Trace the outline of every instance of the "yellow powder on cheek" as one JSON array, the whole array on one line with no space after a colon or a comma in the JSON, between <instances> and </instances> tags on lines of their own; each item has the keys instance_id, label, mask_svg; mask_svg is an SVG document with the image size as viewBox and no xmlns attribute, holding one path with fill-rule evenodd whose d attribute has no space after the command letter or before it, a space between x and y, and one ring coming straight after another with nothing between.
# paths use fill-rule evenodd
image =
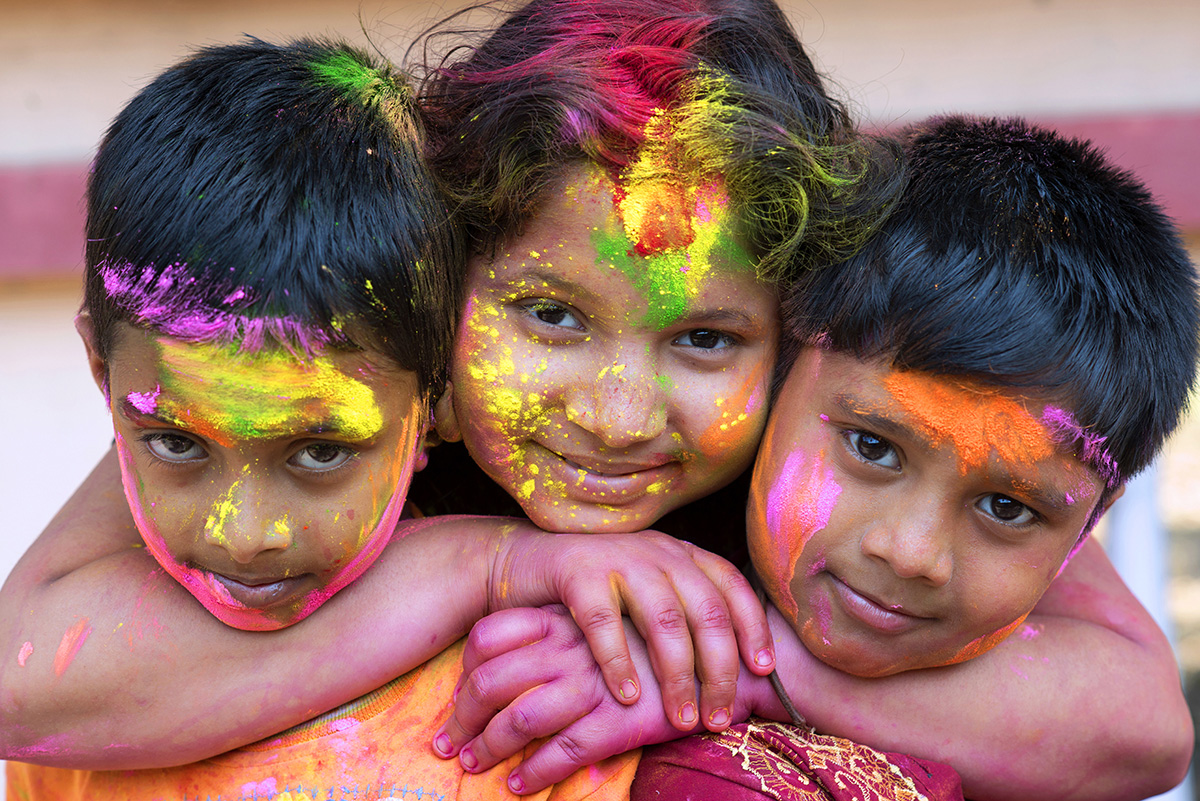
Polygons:
<instances>
[{"instance_id":1,"label":"yellow powder on cheek","mask_svg":"<svg viewBox=\"0 0 1200 801\"><path fill-rule=\"evenodd\" d=\"M214 505L205 521L204 528L206 539L210 542L224 546L228 544L229 540L226 534L225 527L235 519L240 511L240 504L242 499L237 496L241 481L239 480L233 483Z\"/></svg>"},{"instance_id":2,"label":"yellow powder on cheek","mask_svg":"<svg viewBox=\"0 0 1200 801\"><path fill-rule=\"evenodd\" d=\"M1045 426L1033 417L1015 400L984 388L950 383L947 379L916 372L892 371L885 382L886 390L934 443L950 442L959 456L959 470L964 475L971 470L985 467L993 454L1005 463L1030 464L1050 457L1056 452Z\"/></svg>"}]
</instances>

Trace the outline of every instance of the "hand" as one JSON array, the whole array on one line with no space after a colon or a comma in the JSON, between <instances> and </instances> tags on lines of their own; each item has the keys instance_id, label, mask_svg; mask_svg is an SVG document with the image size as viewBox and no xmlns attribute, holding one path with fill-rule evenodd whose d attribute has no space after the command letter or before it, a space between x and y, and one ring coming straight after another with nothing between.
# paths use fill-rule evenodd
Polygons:
<instances>
[{"instance_id":1,"label":"hand","mask_svg":"<svg viewBox=\"0 0 1200 801\"><path fill-rule=\"evenodd\" d=\"M655 531L636 534L547 535L514 538L495 563L498 573L492 581L491 609L526 605L507 590L513 587L545 587L567 606L588 643L610 692L622 703L635 703L642 693L621 622L625 612L649 647L651 666L660 686L664 712L675 728L686 732L698 724L717 732L729 726L739 670L738 655L752 673L765 676L775 667L774 647L763 608L743 575L724 559ZM697 710L695 679L701 683Z\"/></svg>"},{"instance_id":2,"label":"hand","mask_svg":"<svg viewBox=\"0 0 1200 801\"><path fill-rule=\"evenodd\" d=\"M563 779L580 768L644 744L661 742L681 736L663 715L653 681L639 700L628 706L618 703L608 690L580 629L575 625L563 605L535 609L525 608L500 611L478 622L468 639L452 717L435 737L434 750L446 758L458 754L465 771L482 771L519 752L537 738L550 737L509 776L509 786L516 794L532 793ZM649 660L639 637L630 632L637 662L646 670Z\"/></svg>"}]
</instances>

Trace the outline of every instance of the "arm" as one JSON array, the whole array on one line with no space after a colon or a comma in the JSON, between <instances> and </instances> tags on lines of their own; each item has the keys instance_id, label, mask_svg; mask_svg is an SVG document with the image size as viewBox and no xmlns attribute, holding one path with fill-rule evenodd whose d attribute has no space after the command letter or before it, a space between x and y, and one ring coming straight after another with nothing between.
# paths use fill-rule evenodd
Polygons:
<instances>
[{"instance_id":1,"label":"arm","mask_svg":"<svg viewBox=\"0 0 1200 801\"><path fill-rule=\"evenodd\" d=\"M1161 631L1124 585L1097 543L1089 541L1055 581L1022 628L995 649L971 661L950 667L904 673L881 679L861 679L833 670L811 656L791 635L781 617L772 617L772 628L777 634L778 660L785 683L800 710L818 730L856 740L881 750L904 752L950 764L961 773L966 794L973 799L1135 799L1161 792L1182 780L1192 751L1192 727L1172 650ZM776 711L762 710L762 714L779 719Z\"/></svg>"},{"instance_id":2,"label":"arm","mask_svg":"<svg viewBox=\"0 0 1200 801\"><path fill-rule=\"evenodd\" d=\"M487 581L444 583L447 565L470 575L488 576L492 554L476 537L427 537L420 530L389 545L375 566L303 624L273 632L245 632L223 625L159 568L142 546L122 494L115 453L109 453L26 553L0 592L0 740L2 757L75 767L133 768L188 763L264 737L360 695L425 661L465 634L476 618L487 611ZM456 586L455 593L411 591L415 588ZM303 675L303 696L297 696L297 675Z\"/></svg>"},{"instance_id":3,"label":"arm","mask_svg":"<svg viewBox=\"0 0 1200 801\"><path fill-rule=\"evenodd\" d=\"M1191 719L1181 692L1173 655L1161 632L1121 582L1099 545L1089 542L1055 582L1022 629L992 651L961 665L898 674L887 678L861 679L829 668L806 651L779 613L770 616L777 639L779 671L803 715L819 730L887 751L910 754L952 765L961 774L967 795L974 799L1137 799L1163 791L1182 780L1192 751ZM537 629L538 619L505 615L481 621L473 630L464 659L465 681L447 730L455 746L466 748L483 769L542 736L551 738L514 772L526 792L539 789L580 767L628 748L677 738L654 703L620 707L596 690L596 680L584 670L541 669L569 662L571 637ZM787 722L787 715L766 681L743 671L732 717L737 722L752 714Z\"/></svg>"},{"instance_id":4,"label":"arm","mask_svg":"<svg viewBox=\"0 0 1200 801\"><path fill-rule=\"evenodd\" d=\"M619 668L637 676L625 653L619 610L628 605L661 650L656 667L668 675L687 677L675 690L692 700L692 629L703 667L705 650L714 653L714 686L732 696L739 665L729 625L731 615L747 654L771 649L765 618L746 585L714 585L704 569L726 578L737 573L726 563L715 566L662 536L660 549L642 558L642 538L611 538L611 553L590 537L545 535L526 523L490 518L438 518L408 522L369 571L299 625L272 632L245 632L222 625L171 579L143 549L121 493L115 454L109 453L19 563L0 595L0 757L89 769L155 767L192 762L262 738L357 697L438 654L491 609L565 601L580 614L599 655L607 654L609 687L621 687ZM664 565L653 560L675 558L669 581ZM301 694L294 679L299 669L305 677Z\"/></svg>"}]
</instances>

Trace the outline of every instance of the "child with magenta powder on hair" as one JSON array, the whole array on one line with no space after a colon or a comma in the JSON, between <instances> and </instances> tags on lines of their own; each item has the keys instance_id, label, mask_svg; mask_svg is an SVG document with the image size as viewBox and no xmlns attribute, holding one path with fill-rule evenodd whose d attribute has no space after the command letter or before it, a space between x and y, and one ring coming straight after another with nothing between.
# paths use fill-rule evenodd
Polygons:
<instances>
[{"instance_id":1,"label":"child with magenta powder on hair","mask_svg":"<svg viewBox=\"0 0 1200 801\"><path fill-rule=\"evenodd\" d=\"M346 700L374 687L391 677L394 673L387 673L389 659L395 662L394 656L388 654L385 644L371 644L371 650L367 656L375 656L375 659L363 658L364 644L359 642L357 638L343 635L339 641L337 631L324 638L320 633L313 633L307 649L311 655L306 658L305 665L316 665L319 669L308 675L309 680L304 688L291 688L294 692L289 695L280 692L276 687L268 686L266 690L261 689L263 683L270 684L271 670L255 665L252 659L272 659L275 665L288 665L287 660L281 660L281 655L287 653L287 640L281 639L288 635L288 630L270 634L270 641L262 640L250 642L233 630L225 629L233 644L225 647L218 651L216 646L210 646L207 641L203 652L221 666L221 671L207 670L203 672L203 677L209 690L207 697L219 707L196 722L220 728L220 720L226 720L226 728L238 730L229 732L227 738L222 741L228 748L253 738L253 732L258 731L264 734L274 730L265 726L273 726L277 729L303 719L311 714L310 710L318 710L326 708L339 700ZM487 139L482 136L476 139L466 137L465 144L472 147L481 143L490 148L500 142L527 143L531 141L536 143L529 152L506 153L505 158L518 160L525 159L525 166L531 167L520 185L532 187L529 191L535 194L546 193L546 183L555 182L555 186L562 186L574 196L582 196L587 207L595 209L597 200L602 200L606 193L615 199L611 185L606 185L604 176L584 170L582 176L576 175L562 184L556 183L565 180L558 174L562 169L562 162L571 156L572 151L564 148L553 129L548 131L539 130L536 116L531 114L529 119L514 121L507 129L509 133L526 134L525 138L514 136L510 138L497 136ZM796 53L807 67L808 72L812 73L811 66L794 38L784 37L781 48L784 52L782 58L773 58L776 54L766 43L780 41L769 37L752 37L748 40L744 35L736 38L732 37L724 40L714 36L705 43L713 45L706 55L719 64L725 58L725 65L731 70L741 70L741 74L748 72L747 63L751 69L762 69L764 76L768 71L762 65L770 61L776 71L774 75L776 82L773 86L764 78L760 85L768 85L775 93L774 97L757 96L753 98L760 103L759 109L772 109L772 101L779 105L779 98L785 96L789 98L783 105L798 108L803 106L792 99L796 92L811 91L810 96L819 102L810 103L810 108L804 109L805 122L811 129L818 126L813 120L821 109L821 100L824 96L813 72L810 86L797 80L798 76L785 71L779 72L777 65L781 63L795 63ZM454 120L474 122L478 117L479 107L472 107L472 102L478 101L483 108L493 111L490 121L494 124L499 124L499 128L490 129L493 134L504 129L508 114L498 114L486 106L486 94L479 85L480 73L472 73L468 65L457 65L463 68L461 72L456 74L453 67L447 70L448 79L453 87L455 80L459 80L460 100L466 100L459 106L453 105L453 92L447 92L442 97L449 100L446 113L451 122L448 130L454 131ZM345 609L347 605L353 603L351 614L364 617L377 614L386 607L386 593L377 597L384 599L375 604L368 605L363 601L371 591L371 587L378 589L381 575L387 575L377 566L333 599L322 611L322 615L316 615L305 621L304 625L311 632L316 625L323 625L333 616L335 609ZM540 275L521 279L531 287L539 290L539 294L532 297L522 308L528 307L529 316L556 329L563 328L578 330L576 325L585 322L573 315L570 308L562 308L563 300L574 295L560 297L556 300L554 296L546 298L544 288L554 283L547 279L555 276ZM561 48L553 53L555 59L541 59L542 73L525 73L529 90L542 88L546 96L552 96L555 90L564 85L561 76L565 74L570 75L570 70L565 69L561 57L565 52L569 53L572 48L564 46L573 40L569 37L561 37L556 40ZM723 322L721 326L710 325L706 328L689 327L671 338L671 342L680 341L687 349L710 350L720 351L730 349L737 338L725 332L722 326L729 324ZM163 746L162 742L151 743L149 749L139 750L137 739L130 726L113 725L114 738L127 745L125 752L130 760L139 760L142 765L154 764L156 760L162 759L161 753L156 757L151 753L154 746ZM501 233L511 236L518 226L529 214L529 199L522 200L518 198L513 207L513 211L507 222L508 228L501 225L485 229L483 233L476 236L477 242L487 242L489 235L493 240ZM531 478L525 475L516 493L518 498L528 501L530 515L534 516L544 506L548 511L563 505L561 500L552 494L540 495L532 491L523 496L524 487ZM519 15L511 20L512 24L506 28L502 27L493 40L493 44L515 37L519 44L521 36L530 36L530 29L537 30L537 26L529 25L529 17L522 19ZM654 517L663 512L663 508L652 508L627 517L619 516L618 523L622 525L629 525L636 522L640 525L647 525L653 521ZM195 734L194 729L184 733L182 747L193 749L185 752L194 758L203 755L196 750L203 749L204 738L198 734L192 737L186 735ZM646 20L646 25L638 31L645 36L654 34L661 29L662 19L647 11L642 7L641 18ZM462 428L465 433L470 421L470 414L463 414L464 408L461 391L455 397L452 408L456 418L454 422ZM595 153L603 154L612 152L612 139L602 136L591 142L591 150L580 148L581 155ZM58 746L56 757L61 763L66 764L85 748L76 743ZM590 410L587 401L595 399L596 395L591 399L584 397L582 402L575 404L572 412L575 416L575 420L588 420L588 414L594 410L607 411L602 405L594 405ZM710 704L706 710L703 696L699 707L705 712L701 716L705 722L715 728L723 728L714 714L724 708L717 704ZM164 610L170 608L171 620L164 611L157 623L167 629L187 611L173 607L171 603L165 603L159 608ZM542 3L529 6L526 10L531 14L561 13L570 8L569 4L565 5L547 4ZM480 168L479 174L483 176L478 182L477 190L485 194L488 188L497 184L495 174L488 174L489 164L485 163ZM595 84L599 90L593 99L596 106L602 108L613 103L610 91L606 91L605 84ZM718 234L718 247L700 253L714 253L722 257L737 258L737 252L726 243L720 243ZM635 216L639 208L646 208L646 203L635 202L610 204L620 208L623 214ZM564 116L561 130L578 134L579 130L576 126L580 118L568 113ZM746 48L745 41L753 41L763 46L763 53L768 54L770 58L763 58L757 65L753 61L754 50ZM1106 746L1115 748L1123 747L1129 750L1143 745L1139 742L1131 745L1128 739L1122 740L1119 736L1105 741ZM327 653L338 654L339 650L345 657L345 664L332 664L318 659L317 653ZM828 105L828 101L825 97L826 122L836 131L840 117L838 113L830 113L835 107ZM720 24L731 30L736 30L737 19L744 15L737 17L716 17L716 23L712 23L715 29ZM577 552L585 559L590 557L593 550L599 551L603 547L607 547L605 538L594 540L595 545ZM710 115L706 117L699 115L699 121L709 123L708 131L721 130L716 124L724 121L719 115ZM219 718L223 714L228 714L230 709L243 709L241 716L236 722L246 723L240 727L228 722L228 718ZM718 274L725 273L735 278L739 275L736 267L737 261L721 264ZM770 247L763 247L772 243L775 233L765 233L755 243L760 249L769 251ZM634 383L632 387L640 393L634 397L646 396L652 398L653 388L641 383ZM639 547L643 549L662 548L662 539L648 538ZM682 703L668 702L666 706L673 711L678 709L682 713L687 703L692 703L692 714L696 715L696 706L693 702L688 701ZM1120 591L1111 587L1111 580L1105 579L1110 584L1104 587L1104 591L1117 599L1108 598L1110 603L1119 603ZM539 423L550 433L562 430L562 424L552 419L547 422ZM806 239L801 243L803 247L818 248L823 237L815 236ZM681 714L671 715L669 720L660 721L668 730L672 724L678 725L685 716ZM607 389L610 394L619 395L621 391L631 388L620 382L615 382ZM408 748L425 748L421 742L421 735L409 735ZM750 9L767 8L781 20L778 10L769 4L747 4ZM602 379L613 373L619 377L620 373L614 370L604 373L602 364L594 371L593 376L600 375ZM1147 692L1152 698L1159 688L1152 685L1147 687L1134 687L1137 692ZM739 186L736 182L725 181L729 190L740 189L743 197L747 194L745 185ZM656 118L658 127L650 127L650 130L663 130L661 126L673 122L669 116L665 118ZM476 367L483 370L489 364L500 366L505 363L502 359L497 358L489 362L483 362ZM280 703L256 703L248 699L261 698L280 699ZM240 694L228 695L216 690L222 686L232 689L240 690ZM611 135L611 131L605 129L604 125L609 124L605 117L600 117L601 121L598 127L602 134L607 133ZM755 195L757 202L770 204L772 195ZM514 561L508 565L519 573L527 564ZM850 705L843 696L833 704L849 710ZM642 180L651 180L656 176L652 173L648 176L634 171L630 173ZM695 489L705 489L705 484L691 484L685 482L684 486L693 489L691 494L695 494ZM384 552L382 559L387 559L399 550L394 546ZM144 640L137 640L136 645L144 655L147 649ZM635 133L640 131L644 135L645 123L649 120L643 119L641 125L633 127ZM301 699L295 696L301 689L312 694L306 699ZM80 504L91 503L91 497L86 494L76 501ZM360 712L350 716L354 721L362 721L366 712ZM349 673L348 677L331 678L339 669ZM616 52L620 55L636 55L638 51L630 49ZM537 56L542 55L535 49L530 52L530 60L538 62ZM642 426L635 427L626 423L619 423L625 426L627 432L634 432ZM481 124L473 133L488 132L487 124ZM763 215L770 221L780 218L776 212ZM810 676L819 675L820 668L809 666ZM757 429L747 428L743 430L757 439ZM688 499L688 494L675 492L676 500ZM614 368L619 367L625 362L610 360L609 364ZM792 224L798 226L805 218L801 214L798 220L794 216ZM555 80L545 80L546 71L554 72ZM720 310L723 317L728 317L725 307L731 305L722 303ZM563 113L561 106L552 103L551 107L559 114ZM106 502L111 504L111 499L98 498L97 507ZM629 222L622 217L614 220L618 226ZM595 474L606 474L604 470L595 469L586 471ZM593 12L588 18L594 23L600 19ZM354 654L347 651L348 643L356 646ZM497 186L496 193L502 194L507 190L502 186ZM630 159L630 165L642 166L637 159ZM521 396L509 394L508 399L522 400ZM1111 648L1113 644L1102 642L1098 647ZM692 108L714 108L700 103ZM63 678L74 679L76 675L68 672ZM176 761L180 761L180 752L176 751L173 757ZM806 709L806 714L815 719L812 709ZM614 503L591 504L597 506L614 506ZM768 155L774 154L769 143L766 149ZM758 417L754 425L762 426L762 418ZM338 699L337 694L340 690L348 694ZM570 262L572 254L568 253L562 257ZM721 422L718 414L716 426L719 432ZM751 379L756 373L752 369L746 380ZM682 391L678 396L687 399L689 395ZM664 308L662 312L665 317L672 310ZM386 632L380 630L381 639L386 640ZM919 727L912 737L919 737L921 733ZM533 481L532 490L538 489L538 482ZM229 654L230 658L222 659L218 654ZM732 640L725 640L729 643L728 650L732 652ZM450 687L443 689L448 700ZM191 708L200 709L204 704L198 703ZM1001 750L1005 743L999 742L996 750ZM343 725L343 731L348 730L353 724ZM668 49L660 40L656 46ZM673 185L667 187L677 189L683 182ZM425 600L420 598L411 598L413 603ZM338 719L344 723L350 718L344 716ZM816 197L811 193L807 199L811 202ZM76 748L76 755L69 754L73 746ZM779 127L768 115L767 121ZM571 460L582 469L586 469L584 465ZM636 67L636 60L632 58L628 60ZM1054 728L1050 724L1059 722L1050 720L1047 727ZM641 523L642 515L650 518ZM533 137L537 134L542 134L541 140ZM80 719L88 717L86 713L81 713ZM639 155L641 150L635 150L632 155ZM442 640L437 650L448 641ZM692 192L701 187L695 187L686 191ZM567 32L571 33L569 26L563 26ZM732 695L732 690L727 690L727 697ZM635 238L631 237L635 242L640 241L641 237ZM773 163L768 159L764 159L767 165ZM1048 635L1045 639L1050 642L1053 638ZM622 495L615 495L613 499L620 499ZM742 43L731 47L731 42ZM780 194L779 198L785 198L789 195ZM569 214L578 214L568 208ZM186 686L186 682L180 681L180 686ZM752 127L741 131L754 131ZM772 140L768 137L764 142L770 143ZM148 693L146 697L154 697L153 693ZM750 648L750 655L754 655L755 651ZM596 53L608 52L606 48ZM599 230L609 230L602 225ZM528 469L528 464L518 465ZM503 780L505 774L501 773L499 778ZM685 197L697 197L685 193ZM516 774L519 782L522 774ZM589 241L594 250L597 246ZM256 793L259 785L252 788ZM630 9L622 8L618 11L627 11ZM721 112L721 107L717 106L716 111ZM742 422L734 416L733 421ZM651 161L649 166L654 167L655 163ZM636 689L631 695L636 698ZM657 689L649 685L645 685L650 689ZM888 724L884 723L884 729L888 729ZM719 263L710 258L705 260ZM725 420L727 426L732 420ZM587 504L583 503L582 508L586 509ZM239 734L245 739L238 740ZM747 461L749 457L739 457ZM504 578L512 578L511 573ZM215 740L207 740L210 745ZM168 764L159 760L158 764ZM138 764L132 761L125 764ZM535 222L538 215L533 214ZM204 634L213 633L211 629ZM718 81L716 88L721 89ZM733 716L727 709L726 714ZM239 669L245 675L238 674ZM719 48L724 43L725 49ZM167 755L168 761L173 756ZM577 499L574 504L580 505ZM729 469L727 465L721 469ZM163 588L155 588L157 592ZM658 387L663 385L655 382ZM497 174L507 174L501 171ZM926 688L932 685L924 684ZM111 757L111 752L105 757ZM823 230L818 226L817 231ZM425 561L422 565L430 564ZM737 32L744 32L745 28ZM538 45L545 46L545 42ZM350 663L355 664L352 669ZM534 786L532 782L527 786ZM519 105L514 104L518 110ZM652 103L649 108L654 108ZM259 637L265 635L253 635ZM940 692L945 693L944 688ZM268 646L263 648L264 643Z\"/></svg>"},{"instance_id":2,"label":"child with magenta powder on hair","mask_svg":"<svg viewBox=\"0 0 1200 801\"><path fill-rule=\"evenodd\" d=\"M917 671L948 678L993 662L1072 700L1122 711L1116 724L1142 732L1171 731L1186 742L1190 726L1181 700L1151 708L1125 709L1077 678L1049 685L1054 668L1035 659L1028 645L1063 628L1111 630L1170 656L1163 636L1145 637L1145 613L1134 604L1120 612L1083 590L1088 576L1112 573L1085 538L1129 478L1148 465L1178 422L1195 375L1200 316L1195 272L1171 225L1138 181L1107 164L1093 146L1017 121L949 117L916 126L904 135L908 181L901 202L872 242L844 264L807 273L790 288L783 314L795 361L779 389L755 467L747 519L751 557L766 593L809 653L846 675L845 688L861 694ZM944 766L814 732L798 714L793 725L757 720L645 750L632 793L634 799L719 798L962 799L957 777ZM492 616L472 632L456 720L471 733L504 707L475 745L475 753L503 754L526 741L512 723L550 716L535 688L584 713L610 715L613 704L599 695L572 697L579 669L570 657L567 618L515 609ZM1168 751L1147 767L1158 771L1155 784L1142 788L1090 784L1085 797L1139 797L1177 785L1188 765ZM985 796L1029 798L1037 782L1024 764ZM968 739L951 765L984 762L1003 775L998 755L979 754ZM1066 773L1060 743L1045 743L1042 776ZM1008 737L1038 736L1038 719L1007 718ZM993 722L1006 713L1012 696L997 695L995 714L982 707L974 716ZM770 708L744 684L738 702ZM850 734L835 716L814 723ZM784 648L779 669L786 677L792 655Z\"/></svg>"},{"instance_id":3,"label":"child with magenta powder on hair","mask_svg":"<svg viewBox=\"0 0 1200 801\"><path fill-rule=\"evenodd\" d=\"M1109 164L1093 146L1017 120L946 117L915 126L904 134L909 179L902 201L882 231L848 263L808 274L794 286L783 316L799 354L779 392L756 464L747 522L756 573L774 604L811 652L828 664L863 678L955 664L1012 639L1018 641L1040 635L1026 617L1131 477L1148 466L1178 422L1195 376L1199 327L1196 274L1172 226L1139 182ZM916 798L933 780L914 770L915 783L900 779L892 764L849 743L794 727L760 721L650 749L642 761L632 798ZM1125 710L1122 725L1149 728L1172 721L1167 709ZM1163 770L1161 791L1181 781L1186 764ZM1040 665L1017 662L1023 672L1037 679Z\"/></svg>"},{"instance_id":4,"label":"child with magenta powder on hair","mask_svg":"<svg viewBox=\"0 0 1200 801\"><path fill-rule=\"evenodd\" d=\"M94 375L112 410L122 483L133 519L154 564L131 543L86 536L27 553L23 568L54 585L46 607L24 595L21 571L5 590L5 636L23 641L17 660L4 666L7 703L46 678L61 698L30 698L67 716L59 735L32 739L15 727L4 757L58 765L80 759L80 739L107 743L97 767L143 768L127 724L138 717L161 718L170 729L156 747L184 765L174 770L77 771L11 762L11 797L271 797L291 791L322 797L355 788L360 797L387 797L388 787L419 787L442 796L490 798L504 786L505 772L475 778L427 748L457 676L457 652L445 649L493 605L570 600L529 570L571 556L571 537L549 537L526 523L493 519L399 525L411 474L422 465L429 398L444 382L460 276L461 247L423 160L412 94L401 76L348 45L312 40L283 45L252 41L203 50L160 75L118 115L99 149L89 184L87 288L79 325ZM338 702L295 698L290 688L299 674L318 683L323 669L305 637L338 638L345 664L386 661L386 667L357 680L371 695L261 745L197 764L192 754L217 742L203 709L231 701L204 684L179 681L193 662L214 678L228 671L275 672L275 690L239 697L247 724L228 736L243 737L276 716L309 718ZM635 597L658 609L727 603L740 634L757 625L760 650L768 644L762 608L736 570L715 557L641 545L623 561L651 563L659 582L634 582L611 601L616 619L622 597L641 620ZM353 624L361 598L352 588L376 579L375 561L391 563L378 596L394 607L395 629L372 634L399 640L397 656L383 660ZM555 789L555 797L625 795L635 758L606 762ZM181 620L195 631L176 631L163 656L123 674L97 658L158 637ZM118 698L89 701L64 682L75 677L109 687ZM228 662L197 648L215 624L229 642ZM132 717L99 716L87 705L115 703ZM394 675L444 651L439 661L385 685ZM506 560L521 564L524 586L499 571ZM56 652L43 633L59 628L73 618ZM604 587L627 567L597 573ZM111 504L112 497L84 498L84 506ZM175 684L170 700L153 692ZM356 680L338 677L339 693ZM409 589L402 603L387 594Z\"/></svg>"}]
</instances>

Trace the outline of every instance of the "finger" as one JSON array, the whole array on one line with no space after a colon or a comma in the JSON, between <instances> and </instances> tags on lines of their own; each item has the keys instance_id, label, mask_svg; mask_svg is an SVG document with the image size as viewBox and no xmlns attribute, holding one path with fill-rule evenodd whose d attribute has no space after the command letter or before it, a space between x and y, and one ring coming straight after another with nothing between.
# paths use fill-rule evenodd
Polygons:
<instances>
[{"instance_id":1,"label":"finger","mask_svg":"<svg viewBox=\"0 0 1200 801\"><path fill-rule=\"evenodd\" d=\"M583 767L592 765L615 754L622 754L634 747L637 743L618 723L616 716L604 714L599 711L574 723L559 733L552 736L510 774L508 782L510 790L518 794L527 794L539 791L566 778Z\"/></svg>"},{"instance_id":2,"label":"finger","mask_svg":"<svg viewBox=\"0 0 1200 801\"><path fill-rule=\"evenodd\" d=\"M443 757L457 754L463 745L480 735L494 716L527 691L552 681L561 676L560 662L552 657L558 650L544 657L541 653L550 651L551 646L543 640L513 652L503 654L482 664L460 678L451 715L435 737L434 747Z\"/></svg>"},{"instance_id":3,"label":"finger","mask_svg":"<svg viewBox=\"0 0 1200 801\"><path fill-rule=\"evenodd\" d=\"M750 583L743 574L725 560L696 548L692 555L700 568L720 591L728 608L742 661L752 673L762 676L768 675L775 667L774 641L770 631L764 607Z\"/></svg>"},{"instance_id":4,"label":"finger","mask_svg":"<svg viewBox=\"0 0 1200 801\"><path fill-rule=\"evenodd\" d=\"M463 657L463 677L467 676L477 667L501 655L541 640L550 633L553 622L550 617L557 608L561 614L566 612L562 607L549 606L538 608L517 608L498 611L487 616L476 622L468 635Z\"/></svg>"},{"instance_id":5,"label":"finger","mask_svg":"<svg viewBox=\"0 0 1200 801\"><path fill-rule=\"evenodd\" d=\"M597 691L588 695L593 699L585 708L578 705L579 691L575 683L557 682L541 686L521 696L498 713L488 724L483 733L463 747L460 756L464 768L472 772L485 770L519 752L535 740L556 734L592 711L604 695L599 674L594 670L593 678Z\"/></svg>"},{"instance_id":6,"label":"finger","mask_svg":"<svg viewBox=\"0 0 1200 801\"><path fill-rule=\"evenodd\" d=\"M579 629L582 633L600 670L609 691L619 702L626 704L634 703L641 694L639 678L630 655L623 625L622 612L617 593L610 583L603 586L581 584L565 588L564 598Z\"/></svg>"},{"instance_id":7,"label":"finger","mask_svg":"<svg viewBox=\"0 0 1200 801\"><path fill-rule=\"evenodd\" d=\"M696 702L695 669L693 645L687 614L676 590L679 585L689 583L677 575L673 586L661 573L653 572L638 582L636 599L626 588L621 587L633 623L646 642L652 667L662 695L664 713L676 728L686 731L694 727L700 718Z\"/></svg>"}]
</instances>

